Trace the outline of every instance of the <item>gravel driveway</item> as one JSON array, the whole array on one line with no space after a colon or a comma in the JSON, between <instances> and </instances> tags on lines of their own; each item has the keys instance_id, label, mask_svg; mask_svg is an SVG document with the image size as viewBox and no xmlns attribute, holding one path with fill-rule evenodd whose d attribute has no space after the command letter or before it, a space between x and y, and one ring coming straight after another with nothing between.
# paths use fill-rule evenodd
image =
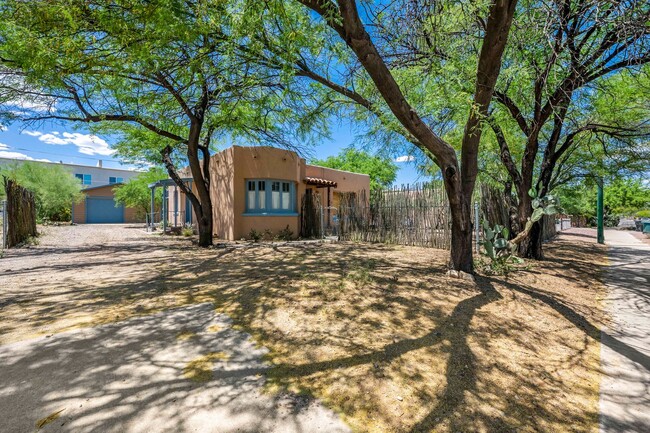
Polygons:
<instances>
[{"instance_id":1,"label":"gravel driveway","mask_svg":"<svg viewBox=\"0 0 650 433\"><path fill-rule=\"evenodd\" d=\"M163 309L159 302L154 308L135 293L154 293L171 307L179 304L174 288L183 286L184 272L195 272L191 264L205 257L206 253L188 247L189 240L184 238L171 239L145 233L139 226L85 225L45 228L38 247L10 250L0 262L0 426L1 432L191 432L348 432L347 428L335 414L311 398L289 394L272 395L262 392L267 367L261 359L266 350L255 345L248 334L232 329L228 316L216 313L210 303L197 303L179 308ZM169 287L158 287L163 276ZM148 315L148 308L164 311Z\"/></svg>"}]
</instances>

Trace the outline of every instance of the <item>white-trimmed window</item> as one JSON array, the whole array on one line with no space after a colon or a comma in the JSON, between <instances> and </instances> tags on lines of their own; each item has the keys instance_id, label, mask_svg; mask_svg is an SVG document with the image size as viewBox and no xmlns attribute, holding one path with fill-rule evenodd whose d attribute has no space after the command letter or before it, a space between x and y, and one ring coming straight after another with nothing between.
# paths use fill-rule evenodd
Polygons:
<instances>
[{"instance_id":1,"label":"white-trimmed window","mask_svg":"<svg viewBox=\"0 0 650 433\"><path fill-rule=\"evenodd\" d=\"M275 180L250 179L246 181L246 213L253 214L281 214L294 213L296 206L295 182Z\"/></svg>"},{"instance_id":2,"label":"white-trimmed window","mask_svg":"<svg viewBox=\"0 0 650 433\"><path fill-rule=\"evenodd\" d=\"M109 177L109 184L121 183L123 182L123 178L121 177Z\"/></svg>"}]
</instances>

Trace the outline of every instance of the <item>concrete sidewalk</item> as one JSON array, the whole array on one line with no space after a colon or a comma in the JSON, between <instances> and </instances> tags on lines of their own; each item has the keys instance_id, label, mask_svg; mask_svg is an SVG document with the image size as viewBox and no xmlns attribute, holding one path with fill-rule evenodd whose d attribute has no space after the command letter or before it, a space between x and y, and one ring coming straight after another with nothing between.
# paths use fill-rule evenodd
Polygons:
<instances>
[{"instance_id":1,"label":"concrete sidewalk","mask_svg":"<svg viewBox=\"0 0 650 433\"><path fill-rule=\"evenodd\" d=\"M606 275L606 281L608 288L606 307L612 319L610 329L603 329L601 336L601 365L603 372L600 394L600 431L610 433L636 432L641 433L650 432L650 245L645 244L628 232L623 231L607 230L605 236L610 263Z\"/></svg>"},{"instance_id":2,"label":"concrete sidewalk","mask_svg":"<svg viewBox=\"0 0 650 433\"><path fill-rule=\"evenodd\" d=\"M225 315L215 314L212 304L199 304L108 325L81 329L0 346L0 432L24 433L39 432L99 432L103 433L192 432L208 433L253 432L302 433L315 432L342 433L350 431L334 413L308 397L289 394L271 395L262 392L267 366L261 361L265 350L257 347L247 334L232 329L230 321Z\"/></svg>"}]
</instances>

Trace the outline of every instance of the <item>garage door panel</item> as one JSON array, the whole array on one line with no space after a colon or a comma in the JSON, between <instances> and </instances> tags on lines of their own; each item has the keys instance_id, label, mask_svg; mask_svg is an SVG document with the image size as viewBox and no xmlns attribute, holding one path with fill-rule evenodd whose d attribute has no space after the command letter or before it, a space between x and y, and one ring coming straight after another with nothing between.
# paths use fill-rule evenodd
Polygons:
<instances>
[{"instance_id":1,"label":"garage door panel","mask_svg":"<svg viewBox=\"0 0 650 433\"><path fill-rule=\"evenodd\" d=\"M124 206L122 205L116 207L114 199L111 197L87 197L86 202L86 222L90 224L95 223L95 224L104 223L124 223Z\"/></svg>"}]
</instances>

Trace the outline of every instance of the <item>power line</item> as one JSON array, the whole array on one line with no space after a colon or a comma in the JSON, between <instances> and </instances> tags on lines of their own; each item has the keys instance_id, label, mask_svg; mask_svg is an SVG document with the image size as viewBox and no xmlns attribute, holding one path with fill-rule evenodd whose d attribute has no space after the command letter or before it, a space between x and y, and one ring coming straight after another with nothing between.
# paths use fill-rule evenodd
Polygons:
<instances>
[{"instance_id":1,"label":"power line","mask_svg":"<svg viewBox=\"0 0 650 433\"><path fill-rule=\"evenodd\" d=\"M29 152L42 154L51 155L59 157L70 157L74 158L87 159L91 160L96 161L100 159L103 161L112 162L116 162L121 164L125 164L122 161L113 159L102 158L101 156L97 158L89 156L63 155L55 153L35 150L22 148L18 147L8 146L6 150L19 150ZM1 149L4 150L6 149Z\"/></svg>"}]
</instances>

